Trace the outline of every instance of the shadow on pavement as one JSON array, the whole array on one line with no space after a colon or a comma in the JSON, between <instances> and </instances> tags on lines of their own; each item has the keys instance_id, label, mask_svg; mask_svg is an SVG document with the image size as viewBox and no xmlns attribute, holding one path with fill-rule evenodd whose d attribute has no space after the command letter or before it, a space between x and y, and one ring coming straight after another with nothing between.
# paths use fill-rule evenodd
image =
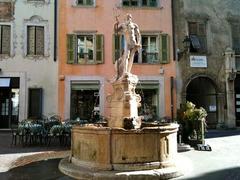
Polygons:
<instances>
[{"instance_id":1,"label":"shadow on pavement","mask_svg":"<svg viewBox=\"0 0 240 180\"><path fill-rule=\"evenodd\" d=\"M207 173L197 177L190 178L186 178L186 180L235 180L240 179L240 167L236 168L226 169L213 172Z\"/></svg>"},{"instance_id":2,"label":"shadow on pavement","mask_svg":"<svg viewBox=\"0 0 240 180\"><path fill-rule=\"evenodd\" d=\"M63 174L58 170L58 166L59 162L61 159L52 159L54 160L49 160L37 162L32 163L25 166L15 168L7 172L1 173L0 174L0 179L3 180L34 180L32 179L41 180L73 180L73 179Z\"/></svg>"},{"instance_id":3,"label":"shadow on pavement","mask_svg":"<svg viewBox=\"0 0 240 180\"><path fill-rule=\"evenodd\" d=\"M235 130L229 129L231 130L208 130L206 133L206 134L205 138L208 139L213 138L217 138L231 136L235 136L240 135L240 131L239 129Z\"/></svg>"}]
</instances>

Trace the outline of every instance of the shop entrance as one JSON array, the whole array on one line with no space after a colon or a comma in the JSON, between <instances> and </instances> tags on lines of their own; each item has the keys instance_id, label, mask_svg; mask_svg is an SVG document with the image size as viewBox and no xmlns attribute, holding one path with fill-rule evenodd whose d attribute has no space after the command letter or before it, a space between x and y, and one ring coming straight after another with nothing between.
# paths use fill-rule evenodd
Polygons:
<instances>
[{"instance_id":1,"label":"shop entrance","mask_svg":"<svg viewBox=\"0 0 240 180\"><path fill-rule=\"evenodd\" d=\"M13 77L9 78L10 77L3 77L5 78L0 78L0 129L6 129L16 127L18 123L19 113L19 80L21 80L17 77Z\"/></svg>"},{"instance_id":2,"label":"shop entrance","mask_svg":"<svg viewBox=\"0 0 240 180\"><path fill-rule=\"evenodd\" d=\"M237 74L235 81L235 104L236 120L236 126L240 127L240 74Z\"/></svg>"},{"instance_id":3,"label":"shop entrance","mask_svg":"<svg viewBox=\"0 0 240 180\"><path fill-rule=\"evenodd\" d=\"M194 79L188 84L187 89L187 93L186 100L191 102L195 104L198 107L202 107L206 110L208 114L206 119L208 128L215 129L217 124L217 102L216 89L211 79L210 79L206 77L199 77Z\"/></svg>"}]
</instances>

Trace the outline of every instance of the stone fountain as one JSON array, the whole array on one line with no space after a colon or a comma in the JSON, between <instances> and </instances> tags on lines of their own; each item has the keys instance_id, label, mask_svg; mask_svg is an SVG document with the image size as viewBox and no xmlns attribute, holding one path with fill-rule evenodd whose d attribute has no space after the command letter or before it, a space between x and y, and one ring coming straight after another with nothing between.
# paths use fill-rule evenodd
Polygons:
<instances>
[{"instance_id":1,"label":"stone fountain","mask_svg":"<svg viewBox=\"0 0 240 180\"><path fill-rule=\"evenodd\" d=\"M62 160L59 165L60 171L67 175L77 179L166 179L180 176L175 165L175 157L177 154L177 137L178 124L168 124L149 127L142 127L141 123L141 119L138 115L138 108L140 105L141 97L135 93L135 88L138 82L138 77L130 73L135 52L141 47L140 40L140 32L137 24L133 23L131 15L128 14L125 22L121 24L117 21L114 27L116 33L123 31L126 43L123 55L115 62L116 72L116 76L112 82L113 90L113 94L107 97L107 100L110 104L110 116L107 127L91 126L76 126L72 128L71 153L70 157Z\"/></svg>"}]
</instances>

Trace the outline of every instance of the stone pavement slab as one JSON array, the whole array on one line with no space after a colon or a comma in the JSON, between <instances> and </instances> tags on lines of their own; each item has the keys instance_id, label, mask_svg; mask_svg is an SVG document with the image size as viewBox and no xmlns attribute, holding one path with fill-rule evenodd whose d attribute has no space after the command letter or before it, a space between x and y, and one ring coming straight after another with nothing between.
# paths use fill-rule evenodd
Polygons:
<instances>
[{"instance_id":1,"label":"stone pavement slab","mask_svg":"<svg viewBox=\"0 0 240 180\"><path fill-rule=\"evenodd\" d=\"M49 159L64 158L68 156L69 156L70 152L69 148L63 147L56 145L48 146L50 147L44 146L28 146L16 145L16 146L11 144L11 133L9 132L0 132L0 173L5 172L13 168L26 165L27 164L29 164L33 162L45 160Z\"/></svg>"},{"instance_id":2,"label":"stone pavement slab","mask_svg":"<svg viewBox=\"0 0 240 180\"><path fill-rule=\"evenodd\" d=\"M213 151L200 151L194 150L186 152L179 153L178 162L178 166L181 170L183 172L184 176L175 179L210 179L225 180L240 179L240 130L213 130L208 132L206 140L206 144L210 145Z\"/></svg>"}]
</instances>

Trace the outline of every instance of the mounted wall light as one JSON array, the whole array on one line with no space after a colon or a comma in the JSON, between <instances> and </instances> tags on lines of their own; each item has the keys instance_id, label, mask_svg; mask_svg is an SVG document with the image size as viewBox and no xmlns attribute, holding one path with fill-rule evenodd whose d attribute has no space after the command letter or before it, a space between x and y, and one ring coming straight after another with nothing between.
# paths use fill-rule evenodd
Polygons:
<instances>
[{"instance_id":1,"label":"mounted wall light","mask_svg":"<svg viewBox=\"0 0 240 180\"><path fill-rule=\"evenodd\" d=\"M182 50L178 49L177 52L178 57L178 61L181 59L184 54L188 53L191 45L191 41L189 37L189 36L186 35L183 41L182 41L184 49Z\"/></svg>"}]
</instances>

